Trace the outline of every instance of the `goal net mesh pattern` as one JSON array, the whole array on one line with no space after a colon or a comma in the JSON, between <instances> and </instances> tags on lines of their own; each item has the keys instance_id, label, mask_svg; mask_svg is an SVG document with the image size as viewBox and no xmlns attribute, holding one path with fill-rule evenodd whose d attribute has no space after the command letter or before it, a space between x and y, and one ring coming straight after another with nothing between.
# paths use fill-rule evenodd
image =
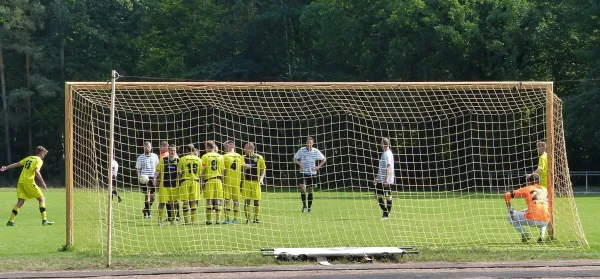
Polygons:
<instances>
[{"instance_id":1,"label":"goal net mesh pattern","mask_svg":"<svg viewBox=\"0 0 600 279\"><path fill-rule=\"evenodd\" d=\"M435 247L511 247L520 241L520 235L507 221L507 212L502 193L525 186L525 175L537 169L536 143L552 135L553 165L553 212L555 241L536 247L587 247L572 191L565 148L561 101L555 96L553 102L553 133L547 131L547 92L552 89L552 83L434 83L313 84L289 83L254 84L248 83L134 83L118 82L116 87L114 145L119 171L116 187L123 198L121 203L113 199L113 223L112 248L115 253L165 253L183 251L210 253L234 253L254 251L264 247L341 247L394 246ZM177 145L179 157L184 155L183 146L192 143L204 153L204 141L215 140L222 154L222 142L233 140L240 155L244 142L256 143L256 152L266 158L267 174L262 190L260 224L245 224L244 212L238 225L204 225L204 200L198 203L198 224L191 226L176 225L158 226L157 213L158 197L152 208L153 219L142 219L144 198L137 184L135 163L145 141L151 142L157 155L160 140ZM111 86L105 83L69 83L70 100L73 146L72 157L74 197L74 237L76 246L84 250L105 251L107 239L108 178ZM307 135L312 137L328 161L317 174L312 213L302 213L297 166L293 162L293 156L304 144ZM390 218L382 221L373 183L382 151L380 144L382 137L390 138L395 161L395 183L392 187L393 205ZM522 199L515 199L514 208L520 210L526 207ZM538 230L530 229L534 241Z\"/></svg>"}]
</instances>

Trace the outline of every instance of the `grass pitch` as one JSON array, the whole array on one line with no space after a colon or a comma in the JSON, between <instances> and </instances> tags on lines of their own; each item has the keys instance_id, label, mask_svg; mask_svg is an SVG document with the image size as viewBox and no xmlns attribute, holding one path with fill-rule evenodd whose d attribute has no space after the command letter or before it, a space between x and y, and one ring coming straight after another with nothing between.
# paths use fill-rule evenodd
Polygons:
<instances>
[{"instance_id":1,"label":"grass pitch","mask_svg":"<svg viewBox=\"0 0 600 279\"><path fill-rule=\"evenodd\" d=\"M506 210L500 196L488 195L456 198L447 194L403 194L395 198L393 214L404 214L401 219L392 218L384 222L379 220L380 211L371 193L351 193L319 192L315 194L315 212L300 214L300 202L297 193L264 193L265 205L261 214L263 224L210 226L202 225L157 227L155 210L153 220L141 219L142 197L140 193L126 192L123 203L114 205L114 249L113 266L121 268L132 268L227 265L242 266L252 265L283 264L270 258L263 258L257 250L262 247L293 247L370 246L396 246L413 245L421 251L421 255L408 255L406 261L483 261L535 259L540 260L594 258L600 257L600 220L594 216L600 197L589 195L576 197L578 211L591 249L566 248L562 245L519 244L518 233L505 221ZM17 217L17 227L0 226L0 270L43 270L100 268L104 266L102 252L105 248L102 244L106 236L102 212L106 210L104 205L98 206L99 196L94 193L76 193L75 245L71 250L60 252L65 242L65 189L45 190L49 219L56 222L54 226L42 227L37 202L33 200L27 201ZM15 188L0 189L0 210L4 210L6 220L16 200ZM204 221L203 207L199 207L200 222ZM490 223L473 223L473 220L485 220ZM440 227L449 228L443 232L438 231ZM489 199L497 199L498 203L491 203ZM484 227L497 227L492 231ZM445 247L443 243L456 243ZM242 250L249 253L234 253Z\"/></svg>"}]
</instances>

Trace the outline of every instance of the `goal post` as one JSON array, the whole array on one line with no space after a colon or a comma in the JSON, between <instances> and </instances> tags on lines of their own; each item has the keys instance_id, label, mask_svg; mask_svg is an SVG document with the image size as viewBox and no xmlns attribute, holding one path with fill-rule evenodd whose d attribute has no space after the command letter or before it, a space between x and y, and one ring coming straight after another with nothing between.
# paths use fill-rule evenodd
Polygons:
<instances>
[{"instance_id":1,"label":"goal post","mask_svg":"<svg viewBox=\"0 0 600 279\"><path fill-rule=\"evenodd\" d=\"M244 253L267 247L375 247L379 246L444 247L515 247L521 236L508 222L502 193L525 186L525 176L537 168L536 142L547 142L549 204L552 220L549 232L556 240L536 247L588 247L578 214L569 174L564 137L561 100L553 93L553 82L295 82L273 83L247 82L116 82L113 100L111 84L104 82L67 82L65 88L65 148L67 180L67 245L101 253L129 254L190 252L209 253ZM159 142L174 144L180 157L186 155L183 146L193 144L204 153L204 141L215 140L222 155L224 141L233 140L237 152L242 154L245 143L253 142L266 163L267 170L259 206L244 206L243 197L237 210L233 205L219 212L200 199L197 209L197 225L185 226L178 222L173 225L159 226L157 208L159 196L151 207L152 219L142 218L145 196L140 191L135 165L147 140L153 145L152 153L160 154ZM382 220L373 180L379 165L382 138L390 138L396 178L391 188L391 218ZM326 163L314 177L314 186L301 195L298 168L293 162L294 154L303 146L308 135L315 139L316 147L325 155ZM240 225L204 225L207 216L232 216L239 211ZM119 166L117 184L111 186L109 169L112 147ZM301 213L303 199L314 201L312 212ZM120 203L110 198L113 186L124 199ZM260 223L246 222L245 213L260 216ZM515 209L525 209L524 201L514 200ZM114 119L111 115L111 102L114 106Z\"/></svg>"}]
</instances>

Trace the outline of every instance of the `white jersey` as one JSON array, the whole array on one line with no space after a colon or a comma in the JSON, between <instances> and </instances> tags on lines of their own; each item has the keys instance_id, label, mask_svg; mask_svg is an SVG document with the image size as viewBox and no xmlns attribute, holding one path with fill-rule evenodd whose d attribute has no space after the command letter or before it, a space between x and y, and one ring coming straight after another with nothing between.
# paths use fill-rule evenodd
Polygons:
<instances>
[{"instance_id":1,"label":"white jersey","mask_svg":"<svg viewBox=\"0 0 600 279\"><path fill-rule=\"evenodd\" d=\"M136 169L139 170L141 175L145 175L152 179L152 177L154 177L159 161L159 159L157 155L153 153L152 153L148 155L143 154L138 157L136 164Z\"/></svg>"},{"instance_id":2,"label":"white jersey","mask_svg":"<svg viewBox=\"0 0 600 279\"><path fill-rule=\"evenodd\" d=\"M317 172L311 169L316 166L316 161L325 159L324 155L316 148L312 147L310 151L305 147L301 147L297 152L294 157L297 160L299 160L303 168L299 173L310 175L315 175Z\"/></svg>"},{"instance_id":3,"label":"white jersey","mask_svg":"<svg viewBox=\"0 0 600 279\"><path fill-rule=\"evenodd\" d=\"M115 178L117 177L118 173L118 168L119 168L118 164L116 160L112 159L111 167L112 171L112 177Z\"/></svg>"},{"instance_id":4,"label":"white jersey","mask_svg":"<svg viewBox=\"0 0 600 279\"><path fill-rule=\"evenodd\" d=\"M385 179L386 175L386 170L389 165L390 167L390 172L388 178L386 182L390 184L394 184L394 160L392 152L390 148L382 153L379 163L379 168L377 180L378 182L383 183Z\"/></svg>"}]
</instances>

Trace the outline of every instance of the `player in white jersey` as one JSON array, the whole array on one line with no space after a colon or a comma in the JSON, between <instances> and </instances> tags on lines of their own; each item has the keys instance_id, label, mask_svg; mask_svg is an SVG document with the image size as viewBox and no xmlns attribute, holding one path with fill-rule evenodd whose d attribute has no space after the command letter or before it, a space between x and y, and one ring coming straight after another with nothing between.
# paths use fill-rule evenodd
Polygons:
<instances>
[{"instance_id":1,"label":"player in white jersey","mask_svg":"<svg viewBox=\"0 0 600 279\"><path fill-rule=\"evenodd\" d=\"M122 199L122 197L118 194L117 187L117 182L118 172L119 166L116 160L113 158L111 163L113 187L112 194L113 195L117 197L119 203L121 203Z\"/></svg>"},{"instance_id":2,"label":"player in white jersey","mask_svg":"<svg viewBox=\"0 0 600 279\"><path fill-rule=\"evenodd\" d=\"M303 147L298 150L294 157L294 163L300 167L300 176L301 198L303 204L302 213L307 212L312 212L311 206L312 206L315 182L317 172L326 162L326 158L317 148L313 148L314 140L312 137L307 137L306 143L306 147ZM306 187L310 187L310 192L308 195L308 208L307 203ZM316 161L321 161L317 166Z\"/></svg>"},{"instance_id":3,"label":"player in white jersey","mask_svg":"<svg viewBox=\"0 0 600 279\"><path fill-rule=\"evenodd\" d=\"M156 154L152 153L152 144L147 140L144 144L144 154L139 156L136 163L136 167L138 178L145 174L149 179L147 183L139 183L140 188L143 193L145 193L145 206L143 210L144 218L151 218L151 207L155 199L156 185L154 178L154 175L159 162L159 158Z\"/></svg>"},{"instance_id":4,"label":"player in white jersey","mask_svg":"<svg viewBox=\"0 0 600 279\"><path fill-rule=\"evenodd\" d=\"M388 219L392 206L391 185L394 184L395 179L394 176L394 161L393 154L390 148L391 144L389 138L383 138L381 144L383 151L380 158L379 163L379 167L378 172L374 180L374 184L376 188L376 194L378 201L380 207L383 213L381 219L382 220ZM386 200L387 206L384 202L384 196Z\"/></svg>"}]
</instances>

